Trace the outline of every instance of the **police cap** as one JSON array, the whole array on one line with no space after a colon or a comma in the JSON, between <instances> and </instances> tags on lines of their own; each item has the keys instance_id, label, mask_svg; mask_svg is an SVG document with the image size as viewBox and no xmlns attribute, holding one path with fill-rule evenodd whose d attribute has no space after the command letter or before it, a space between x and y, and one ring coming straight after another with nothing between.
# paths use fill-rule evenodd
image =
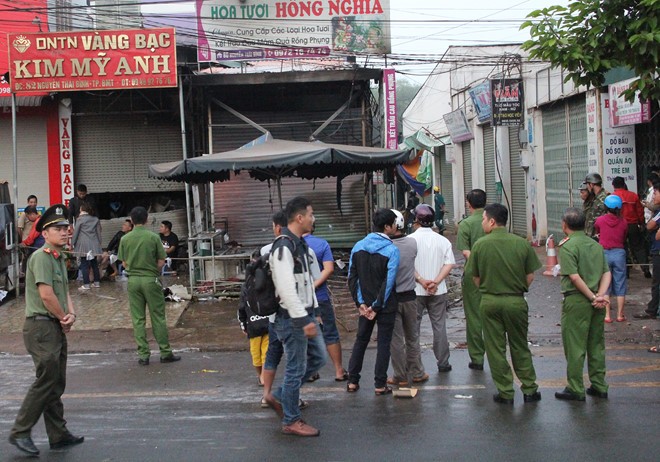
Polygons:
<instances>
[{"instance_id":1,"label":"police cap","mask_svg":"<svg viewBox=\"0 0 660 462\"><path fill-rule=\"evenodd\" d=\"M46 210L35 226L38 233L51 226L66 226L70 225L68 218L68 212L67 207L62 204L55 204Z\"/></svg>"}]
</instances>

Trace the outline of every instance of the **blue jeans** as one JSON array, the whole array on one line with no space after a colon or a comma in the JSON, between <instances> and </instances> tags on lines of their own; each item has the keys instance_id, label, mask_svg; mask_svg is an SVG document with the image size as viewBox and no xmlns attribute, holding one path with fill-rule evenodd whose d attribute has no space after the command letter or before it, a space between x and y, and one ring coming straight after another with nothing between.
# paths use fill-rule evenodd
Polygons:
<instances>
[{"instance_id":1,"label":"blue jeans","mask_svg":"<svg viewBox=\"0 0 660 462\"><path fill-rule=\"evenodd\" d=\"M276 333L283 346L287 361L284 378L281 386L273 395L281 402L284 414L283 425L289 425L301 419L301 413L299 407L299 393L301 385L324 366L327 360L325 344L322 337L319 333L309 340L305 335L303 329L294 327L290 318L277 315L274 327ZM318 323L314 321L318 330Z\"/></svg>"},{"instance_id":2,"label":"blue jeans","mask_svg":"<svg viewBox=\"0 0 660 462\"><path fill-rule=\"evenodd\" d=\"M609 294L616 296L625 296L627 291L626 257L626 253L625 249L619 248L606 250L604 251L609 268L612 275L612 280L609 289Z\"/></svg>"}]
</instances>

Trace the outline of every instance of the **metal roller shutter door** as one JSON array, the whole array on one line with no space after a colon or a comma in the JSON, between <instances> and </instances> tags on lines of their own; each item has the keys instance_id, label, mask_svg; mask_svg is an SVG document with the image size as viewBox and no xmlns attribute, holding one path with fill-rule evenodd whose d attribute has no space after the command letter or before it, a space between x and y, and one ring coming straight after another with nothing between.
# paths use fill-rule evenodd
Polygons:
<instances>
[{"instance_id":1,"label":"metal roller shutter door","mask_svg":"<svg viewBox=\"0 0 660 462\"><path fill-rule=\"evenodd\" d=\"M527 229L526 176L525 171L520 166L520 158L519 127L509 127L509 167L511 183L511 209L513 233L527 238Z\"/></svg>"},{"instance_id":2,"label":"metal roller shutter door","mask_svg":"<svg viewBox=\"0 0 660 462\"><path fill-rule=\"evenodd\" d=\"M501 199L497 193L498 190L496 182L497 181L495 161L495 151L494 130L491 125L485 125L483 128L483 146L485 175L485 188L488 203L500 202Z\"/></svg>"},{"instance_id":3,"label":"metal roller shutter door","mask_svg":"<svg viewBox=\"0 0 660 462\"><path fill-rule=\"evenodd\" d=\"M546 189L545 194L548 225L548 233L557 236L561 236L561 216L565 208L569 206L569 185L567 135L565 105L561 103L543 110L542 118L545 174Z\"/></svg>"},{"instance_id":4,"label":"metal roller shutter door","mask_svg":"<svg viewBox=\"0 0 660 462\"><path fill-rule=\"evenodd\" d=\"M24 207L27 196L33 194L38 197L39 205L47 207L50 205L48 176L48 155L46 121L46 116L30 116L28 117L17 117L17 140L18 198L14 198L17 207ZM1 119L0 124L0 139L5 141L0 144L0 172L2 172L2 180L7 180L11 184L13 176L12 129L11 119ZM13 187L10 192L13 198Z\"/></svg>"},{"instance_id":5,"label":"metal roller shutter door","mask_svg":"<svg viewBox=\"0 0 660 462\"><path fill-rule=\"evenodd\" d=\"M464 189L466 194L473 189L472 176L472 160L471 145L470 140L461 144L462 148L463 158L463 173Z\"/></svg>"},{"instance_id":6,"label":"metal roller shutter door","mask_svg":"<svg viewBox=\"0 0 660 462\"><path fill-rule=\"evenodd\" d=\"M309 199L312 203L316 220L316 234L325 239L335 248L350 248L367 233L365 221L363 175L352 175L342 180L342 213L336 207L336 178L325 178L314 181L295 178L283 178L282 183L282 199L284 204L291 198L301 195ZM275 183L261 182L250 177L245 171L227 181L215 184L215 221L227 219L230 239L244 245L260 245L272 241L272 214L280 208Z\"/></svg>"},{"instance_id":7,"label":"metal roller shutter door","mask_svg":"<svg viewBox=\"0 0 660 462\"><path fill-rule=\"evenodd\" d=\"M72 122L75 183L85 183L91 193L116 192L146 192L184 190L184 184L148 178L148 164L182 160L182 149L180 125L170 120L162 120L146 119L144 115L88 115L74 117Z\"/></svg>"},{"instance_id":8,"label":"metal roller shutter door","mask_svg":"<svg viewBox=\"0 0 660 462\"><path fill-rule=\"evenodd\" d=\"M588 160L586 116L586 97L582 95L568 101L568 112L569 128L570 150L569 149L570 158L572 205L581 206L582 204L578 189L588 173ZM608 185L603 185L607 189Z\"/></svg>"},{"instance_id":9,"label":"metal roller shutter door","mask_svg":"<svg viewBox=\"0 0 660 462\"><path fill-rule=\"evenodd\" d=\"M353 175L343 179L341 196L342 212L337 209L336 192L337 179L333 177L318 179L314 181L295 178L283 178L282 183L282 199L284 204L290 199L300 194L311 200L316 218L316 234L325 239L335 248L350 248L369 231L365 218L365 195L363 175ZM275 183L262 182L252 179L246 171L239 175L232 176L231 180L214 184L215 204L214 214L216 222L227 218L230 238L244 245L258 245L272 241L272 213L280 207ZM244 111L244 115L269 130L275 138L306 141L314 130L334 112L326 111L304 113L298 112L283 112L273 113ZM213 125L213 152L234 149L258 137L263 133L243 123L225 111L214 108L212 113ZM328 142L359 145L362 137L361 109L348 109L339 119L331 123L322 133L320 138Z\"/></svg>"},{"instance_id":10,"label":"metal roller shutter door","mask_svg":"<svg viewBox=\"0 0 660 462\"><path fill-rule=\"evenodd\" d=\"M445 225L448 230L453 231L455 230L455 224L457 221L454 206L454 189L452 175L452 164L446 161L446 152L443 146L439 150L441 187L441 191L445 200Z\"/></svg>"}]
</instances>

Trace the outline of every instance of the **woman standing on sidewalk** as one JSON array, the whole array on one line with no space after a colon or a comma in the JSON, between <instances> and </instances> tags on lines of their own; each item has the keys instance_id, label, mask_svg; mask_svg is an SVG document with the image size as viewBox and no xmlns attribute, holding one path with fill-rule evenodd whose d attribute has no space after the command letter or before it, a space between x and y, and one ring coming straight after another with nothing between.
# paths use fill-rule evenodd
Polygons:
<instances>
[{"instance_id":1,"label":"woman standing on sidewalk","mask_svg":"<svg viewBox=\"0 0 660 462\"><path fill-rule=\"evenodd\" d=\"M610 195L603 201L608 213L597 218L594 225L600 244L605 250L606 257L612 276L609 292L617 298L617 322L627 321L624 312L625 296L627 289L626 257L625 244L628 228L627 223L620 215L622 204L621 198L615 195ZM611 324L610 305L606 304L605 322Z\"/></svg>"},{"instance_id":2,"label":"woman standing on sidewalk","mask_svg":"<svg viewBox=\"0 0 660 462\"><path fill-rule=\"evenodd\" d=\"M85 291L90 289L90 279L89 272L90 264L92 269L94 278L93 286L96 288L100 287L100 274L98 262L96 256L102 254L101 233L101 225L99 219L92 215L92 206L84 201L80 207L80 213L75 223L75 227L72 239L72 244L75 252L80 256L81 260L80 269L82 273L83 284L78 290ZM91 251L92 258L88 259L88 255Z\"/></svg>"}]
</instances>

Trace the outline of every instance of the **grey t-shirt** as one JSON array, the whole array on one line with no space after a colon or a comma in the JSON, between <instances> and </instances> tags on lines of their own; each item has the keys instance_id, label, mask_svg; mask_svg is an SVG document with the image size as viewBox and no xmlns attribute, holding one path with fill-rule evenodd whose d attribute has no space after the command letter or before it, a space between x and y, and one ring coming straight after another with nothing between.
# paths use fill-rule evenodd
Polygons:
<instances>
[{"instance_id":1,"label":"grey t-shirt","mask_svg":"<svg viewBox=\"0 0 660 462\"><path fill-rule=\"evenodd\" d=\"M417 254L417 242L413 239L406 236L392 238L392 242L396 245L400 253L399 265L396 278L396 292L401 293L415 290L415 261Z\"/></svg>"}]
</instances>

